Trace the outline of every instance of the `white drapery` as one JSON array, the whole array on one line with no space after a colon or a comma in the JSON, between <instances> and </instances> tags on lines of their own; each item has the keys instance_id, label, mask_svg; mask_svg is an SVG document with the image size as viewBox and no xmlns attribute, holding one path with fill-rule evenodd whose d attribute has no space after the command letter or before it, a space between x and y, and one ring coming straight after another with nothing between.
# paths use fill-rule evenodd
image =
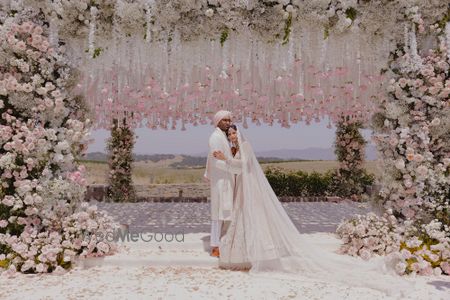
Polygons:
<instances>
[{"instance_id":1,"label":"white drapery","mask_svg":"<svg viewBox=\"0 0 450 300\"><path fill-rule=\"evenodd\" d=\"M323 29L306 24L296 31L291 32L288 44L261 42L249 33L230 34L225 43L203 39L182 42L175 29L173 36L164 41L147 42L140 37L119 38L108 41L98 41L103 50L97 58L86 57L85 50L88 46L85 41L69 41L74 56L80 60L85 76L78 88L88 99L96 113L97 127L107 128L112 116L132 118L131 126L167 129L184 128L187 123L195 125L211 123L212 116L217 110L224 109L232 111L238 121L247 127L247 120L257 124L278 122L284 127L303 121L307 124L325 119L331 124L344 115L366 121L374 110L373 97L380 97L382 77L378 75L385 64L390 41L382 39L368 43L364 34L350 33L324 38Z\"/></svg>"}]
</instances>

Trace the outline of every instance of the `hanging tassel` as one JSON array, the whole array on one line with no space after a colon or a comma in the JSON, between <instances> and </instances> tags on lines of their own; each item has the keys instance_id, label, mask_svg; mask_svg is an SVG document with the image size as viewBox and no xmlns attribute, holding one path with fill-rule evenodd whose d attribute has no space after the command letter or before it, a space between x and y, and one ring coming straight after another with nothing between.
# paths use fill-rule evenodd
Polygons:
<instances>
[{"instance_id":1,"label":"hanging tassel","mask_svg":"<svg viewBox=\"0 0 450 300\"><path fill-rule=\"evenodd\" d=\"M145 2L146 18L146 32L145 39L147 42L151 42L152 38L151 24L151 20L153 15L152 12L155 2L154 0L148 0Z\"/></svg>"},{"instance_id":2,"label":"hanging tassel","mask_svg":"<svg viewBox=\"0 0 450 300\"><path fill-rule=\"evenodd\" d=\"M449 62L450 60L450 22L447 22L446 24L445 31L445 35L447 47L445 48L447 48L446 52L447 50L447 55Z\"/></svg>"}]
</instances>

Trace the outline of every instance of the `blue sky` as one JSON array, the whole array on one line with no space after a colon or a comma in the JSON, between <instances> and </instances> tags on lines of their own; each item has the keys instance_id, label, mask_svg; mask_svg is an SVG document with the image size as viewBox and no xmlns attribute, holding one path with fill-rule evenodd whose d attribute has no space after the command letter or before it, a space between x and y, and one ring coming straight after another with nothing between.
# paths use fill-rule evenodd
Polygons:
<instances>
[{"instance_id":1,"label":"blue sky","mask_svg":"<svg viewBox=\"0 0 450 300\"><path fill-rule=\"evenodd\" d=\"M331 147L334 140L335 126L328 130L326 121L307 125L303 123L292 125L290 129L282 128L278 123L271 126L265 125L257 126L250 123L248 129L241 128L247 138L252 144L255 151L263 151L283 149L303 149L312 147L327 148ZM175 130L165 130L161 129L153 130L146 128L140 128L136 130L137 139L135 146L134 153L141 154L198 154L207 151L209 134L215 129L209 125L201 126L186 126L187 131ZM89 145L88 152L105 152L106 139L109 137L109 131L103 130L97 130L90 133L95 142ZM370 137L371 132L364 129L363 134L367 141Z\"/></svg>"}]
</instances>

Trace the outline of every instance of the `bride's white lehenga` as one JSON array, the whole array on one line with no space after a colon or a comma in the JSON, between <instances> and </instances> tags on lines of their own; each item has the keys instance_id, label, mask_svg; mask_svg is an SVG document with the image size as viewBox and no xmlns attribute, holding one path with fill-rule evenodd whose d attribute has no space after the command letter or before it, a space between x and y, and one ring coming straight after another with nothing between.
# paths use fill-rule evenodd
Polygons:
<instances>
[{"instance_id":1,"label":"bride's white lehenga","mask_svg":"<svg viewBox=\"0 0 450 300\"><path fill-rule=\"evenodd\" d=\"M235 180L233 198L233 210L231 218L232 220L228 227L226 234L221 238L220 249L219 267L234 270L247 270L251 268L251 264L247 255L247 250L245 234L243 201L242 174L235 175ZM234 157L234 161L232 162L235 168L241 169L240 152L239 150Z\"/></svg>"},{"instance_id":2,"label":"bride's white lehenga","mask_svg":"<svg viewBox=\"0 0 450 300\"><path fill-rule=\"evenodd\" d=\"M269 276L273 277L276 273L289 273L294 274L293 278L305 281L312 280L338 283L353 286L371 288L391 294L401 293L405 294L413 290L414 284L405 280L399 282L399 276L393 275L394 271L389 267L382 258L373 259L368 262L361 259L328 251L320 245L312 243L305 235L299 233L282 206L270 185L249 143L238 129L239 156L226 162L230 168L240 168L241 172L236 178L236 191L231 222L226 233L221 239L219 267L233 269L250 269L250 274L264 276L266 272L270 272Z\"/></svg>"}]
</instances>

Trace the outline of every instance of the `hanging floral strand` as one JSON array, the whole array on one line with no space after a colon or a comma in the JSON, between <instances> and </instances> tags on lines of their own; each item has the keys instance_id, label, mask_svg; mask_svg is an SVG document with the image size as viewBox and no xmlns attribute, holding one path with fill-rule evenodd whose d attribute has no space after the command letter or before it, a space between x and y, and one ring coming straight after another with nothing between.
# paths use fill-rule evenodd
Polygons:
<instances>
[{"instance_id":1,"label":"hanging floral strand","mask_svg":"<svg viewBox=\"0 0 450 300\"><path fill-rule=\"evenodd\" d=\"M96 18L98 10L94 5L90 9L90 19L89 28L88 45L89 49L88 52L90 57L94 58L98 55L96 55L95 46L95 40L96 22Z\"/></svg>"}]
</instances>

